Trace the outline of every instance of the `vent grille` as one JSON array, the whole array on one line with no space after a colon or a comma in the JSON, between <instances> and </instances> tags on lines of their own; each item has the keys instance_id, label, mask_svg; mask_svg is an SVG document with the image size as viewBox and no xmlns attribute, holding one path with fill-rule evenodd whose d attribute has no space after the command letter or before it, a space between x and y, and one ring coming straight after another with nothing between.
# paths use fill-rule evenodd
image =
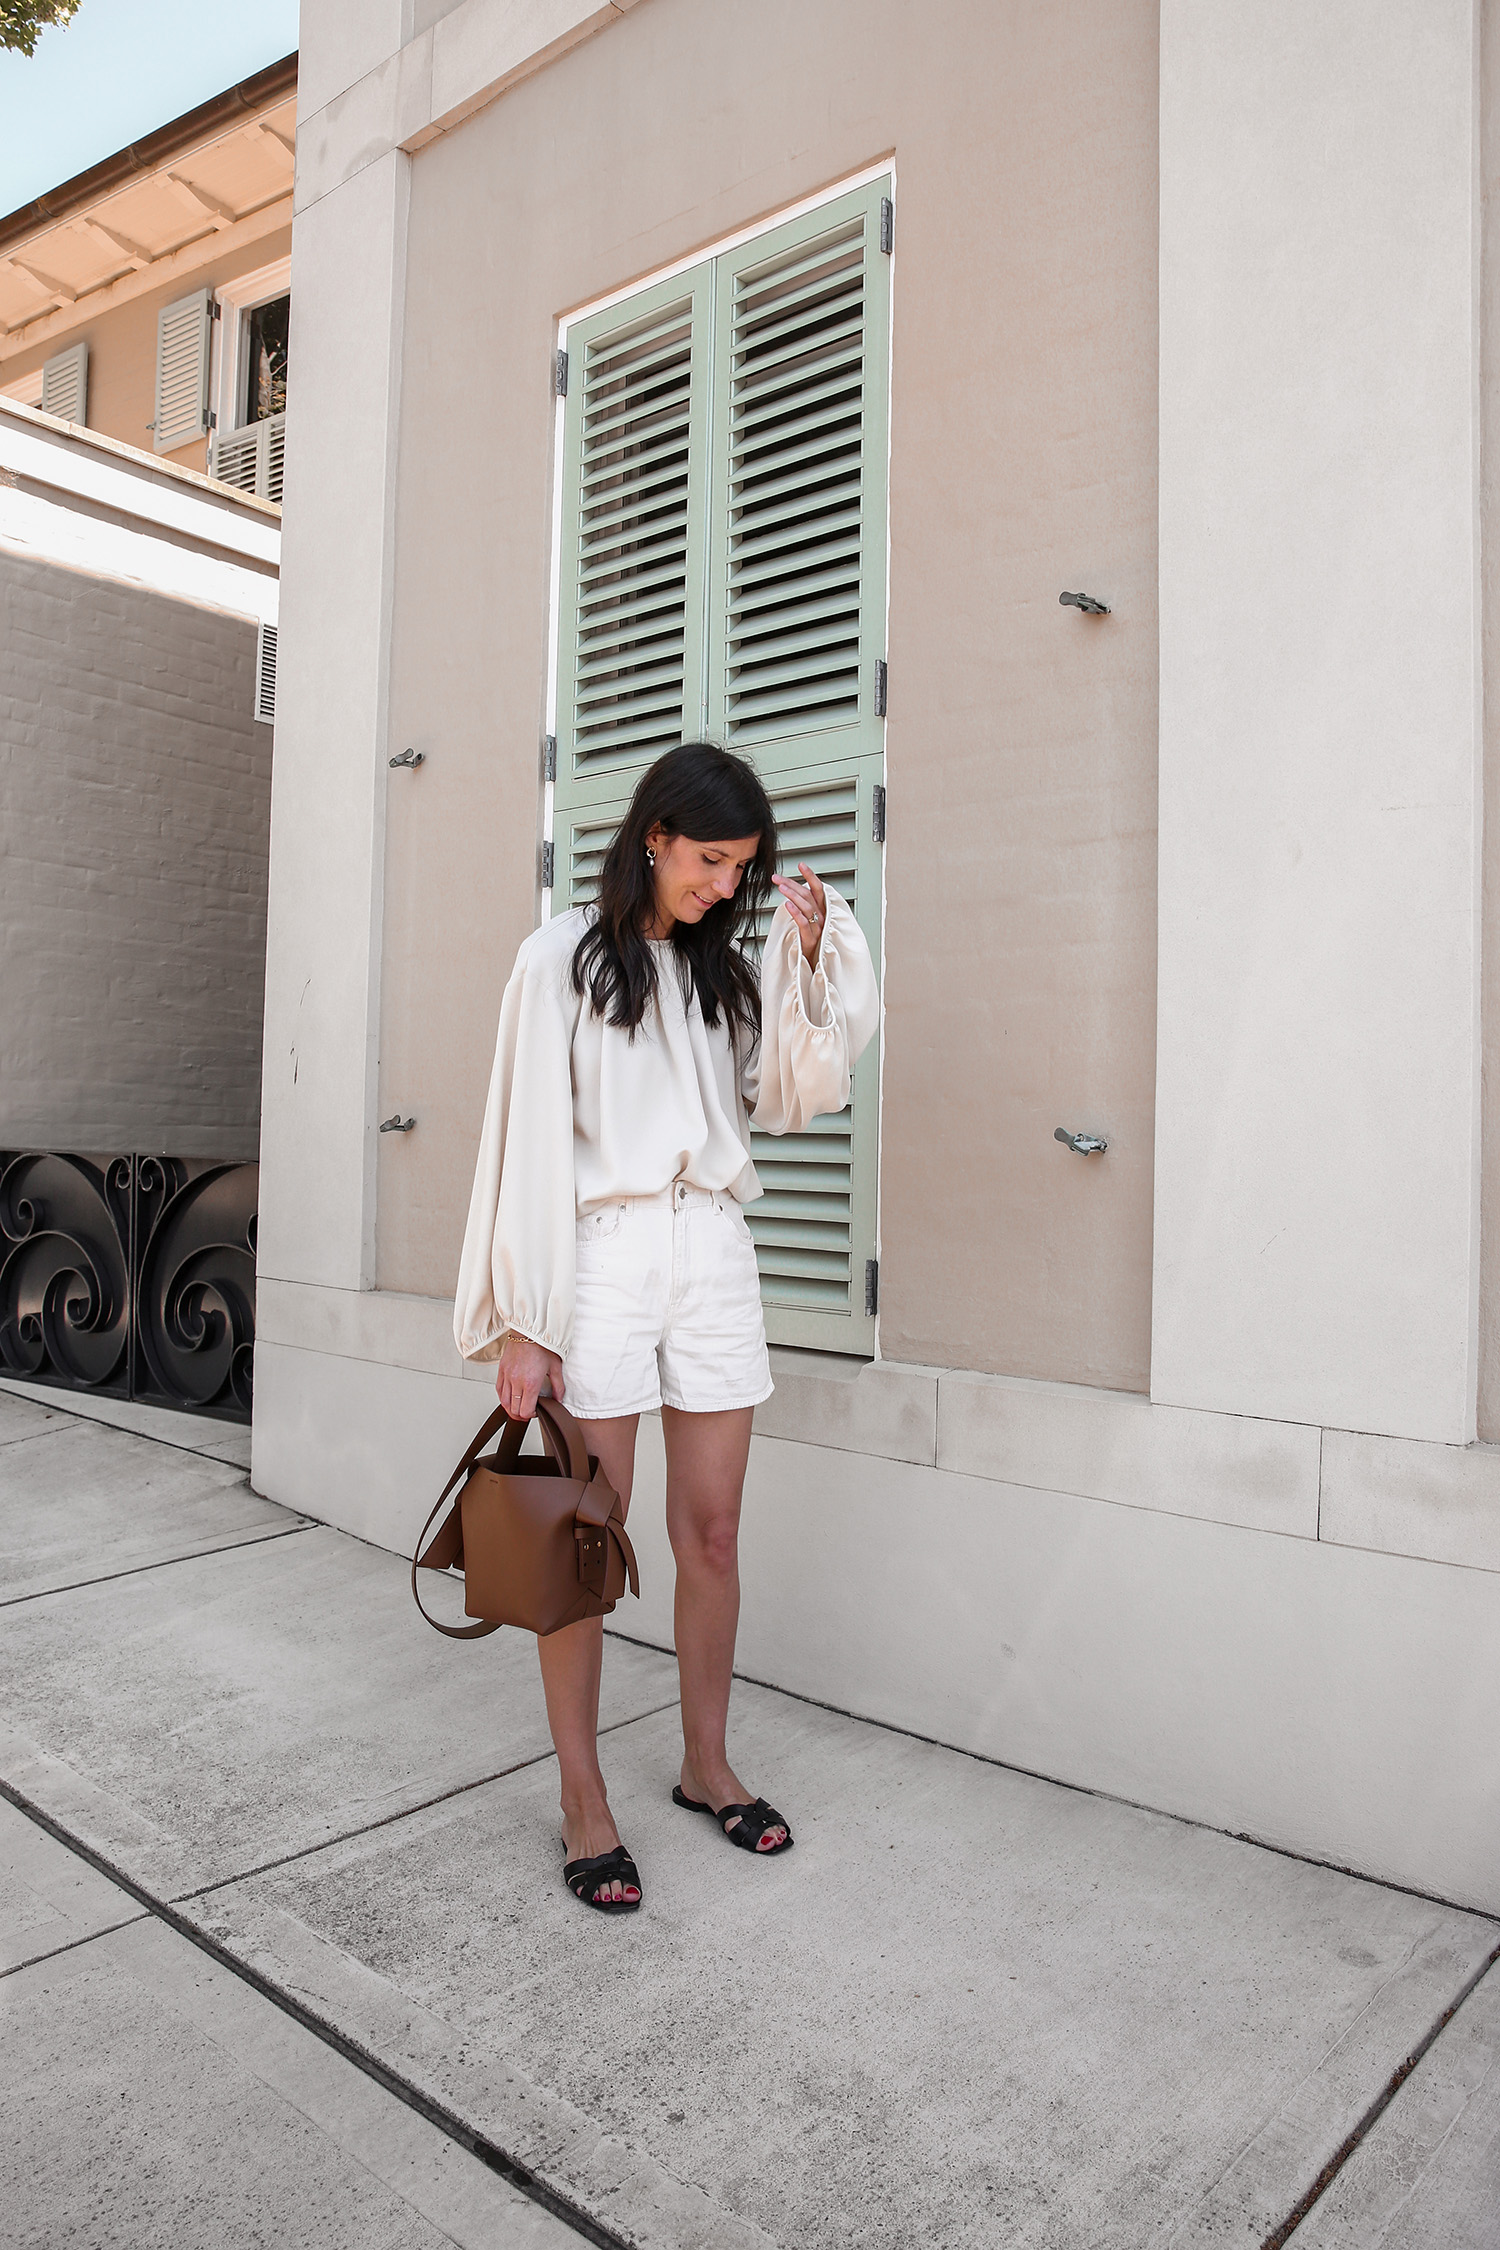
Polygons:
<instances>
[{"instance_id":1,"label":"vent grille","mask_svg":"<svg viewBox=\"0 0 1500 2250\"><path fill-rule=\"evenodd\" d=\"M263 622L259 627L257 648L255 717L259 721L274 723L275 706L277 646L277 626Z\"/></svg>"},{"instance_id":2,"label":"vent grille","mask_svg":"<svg viewBox=\"0 0 1500 2250\"><path fill-rule=\"evenodd\" d=\"M162 309L158 318L158 354L154 440L157 453L171 451L205 434L207 427L207 402L211 308L209 294L205 289Z\"/></svg>"},{"instance_id":3,"label":"vent grille","mask_svg":"<svg viewBox=\"0 0 1500 2250\"><path fill-rule=\"evenodd\" d=\"M681 740L684 695L693 349L692 301L690 296L588 344L583 369L581 476L578 505L578 589L572 692L575 771L586 773L654 757Z\"/></svg>"},{"instance_id":4,"label":"vent grille","mask_svg":"<svg viewBox=\"0 0 1500 2250\"><path fill-rule=\"evenodd\" d=\"M856 723L859 717L865 341L865 214L844 225L735 275L732 314L729 431L730 508L725 672L727 732L740 745Z\"/></svg>"}]
</instances>

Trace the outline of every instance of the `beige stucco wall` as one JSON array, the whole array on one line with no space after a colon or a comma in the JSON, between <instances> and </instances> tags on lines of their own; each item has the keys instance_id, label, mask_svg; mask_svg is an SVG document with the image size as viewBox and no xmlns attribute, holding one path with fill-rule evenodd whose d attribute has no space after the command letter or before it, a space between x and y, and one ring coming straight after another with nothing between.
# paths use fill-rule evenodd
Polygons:
<instances>
[{"instance_id":1,"label":"beige stucco wall","mask_svg":"<svg viewBox=\"0 0 1500 2250\"><path fill-rule=\"evenodd\" d=\"M128 444L151 452L155 397L158 314L163 307L206 287L212 290L290 255L291 229L289 225L215 258L212 237L204 245L205 261L156 290L113 306L3 363L0 379L8 386L80 340L89 346L87 427ZM200 439L163 457L200 472L207 469L207 440Z\"/></svg>"},{"instance_id":2,"label":"beige stucco wall","mask_svg":"<svg viewBox=\"0 0 1500 2250\"><path fill-rule=\"evenodd\" d=\"M898 0L765 5L749 41L739 11L652 0L420 155L412 165L392 638L391 739L426 751L424 768L389 779L379 1112L416 1112L419 1131L380 1143L377 1277L382 1287L443 1297L452 1287L499 997L518 942L535 920L539 737L543 731L552 460L550 361L556 316L892 152L898 178L892 431L887 1008L882 1171L882 1347L887 1356L1130 1388L1147 1386L1150 1311L1155 855L1156 6L1143 0L1042 11L1022 0L922 10ZM1056 1124L1106 1133L1108 1157L1079 1160L1052 1140ZM1111 603L1112 617L1088 622L1056 599L1079 586Z\"/></svg>"}]
</instances>

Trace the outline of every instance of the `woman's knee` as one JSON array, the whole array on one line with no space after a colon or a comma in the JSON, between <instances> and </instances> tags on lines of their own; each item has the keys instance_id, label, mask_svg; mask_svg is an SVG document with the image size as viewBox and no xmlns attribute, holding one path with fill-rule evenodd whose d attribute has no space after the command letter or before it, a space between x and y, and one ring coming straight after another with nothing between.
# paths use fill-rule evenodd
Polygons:
<instances>
[{"instance_id":1,"label":"woman's knee","mask_svg":"<svg viewBox=\"0 0 1500 2250\"><path fill-rule=\"evenodd\" d=\"M687 1561L715 1575L730 1576L737 1567L739 1514L737 1510L703 1514L674 1512L669 1524L669 1535L674 1554L679 1562Z\"/></svg>"}]
</instances>

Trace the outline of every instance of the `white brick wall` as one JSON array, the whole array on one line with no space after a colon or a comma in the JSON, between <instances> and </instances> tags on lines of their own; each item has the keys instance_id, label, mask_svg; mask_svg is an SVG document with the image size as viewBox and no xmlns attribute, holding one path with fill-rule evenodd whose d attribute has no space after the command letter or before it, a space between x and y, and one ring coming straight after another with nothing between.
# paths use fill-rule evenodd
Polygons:
<instances>
[{"instance_id":1,"label":"white brick wall","mask_svg":"<svg viewBox=\"0 0 1500 2250\"><path fill-rule=\"evenodd\" d=\"M0 552L0 1145L160 1152L183 1156L254 1156L258 1140L272 728L252 718L256 627L251 620L16 553Z\"/></svg>"}]
</instances>

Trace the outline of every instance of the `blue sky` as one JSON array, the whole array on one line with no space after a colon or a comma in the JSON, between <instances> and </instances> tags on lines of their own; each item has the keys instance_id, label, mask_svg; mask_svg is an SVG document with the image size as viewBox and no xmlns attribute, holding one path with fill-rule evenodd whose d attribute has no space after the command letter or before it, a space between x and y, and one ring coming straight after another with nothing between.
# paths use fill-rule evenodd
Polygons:
<instances>
[{"instance_id":1,"label":"blue sky","mask_svg":"<svg viewBox=\"0 0 1500 2250\"><path fill-rule=\"evenodd\" d=\"M33 59L0 49L0 215L6 214L285 55L298 45L298 0L147 0L84 0L70 26L43 31Z\"/></svg>"}]
</instances>

